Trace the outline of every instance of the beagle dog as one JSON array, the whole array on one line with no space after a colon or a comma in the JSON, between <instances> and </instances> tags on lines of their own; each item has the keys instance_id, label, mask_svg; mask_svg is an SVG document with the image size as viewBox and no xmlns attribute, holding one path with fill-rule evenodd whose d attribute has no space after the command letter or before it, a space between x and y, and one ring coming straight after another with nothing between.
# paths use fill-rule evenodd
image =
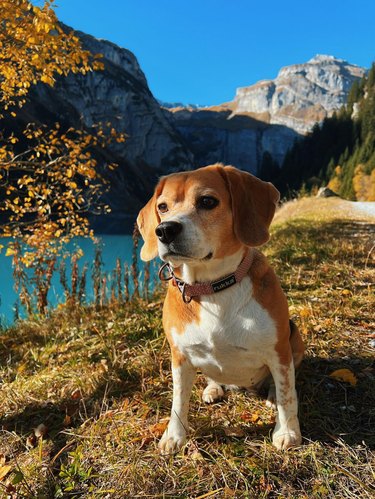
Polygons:
<instances>
[{"instance_id":1,"label":"beagle dog","mask_svg":"<svg viewBox=\"0 0 375 499\"><path fill-rule=\"evenodd\" d=\"M273 435L273 444L280 450L301 444L301 435L297 412L298 407L295 386L295 369L302 361L304 346L298 329L289 319L287 301L274 272L263 255L255 247L264 244L269 238L269 229L280 195L274 186L234 167L217 164L191 171L172 174L161 178L152 197L138 215L137 223L144 242L140 256L145 262L159 256L165 263L161 272L162 280L170 279L163 311L163 324L170 346L172 356L173 400L169 424L158 446L163 454L173 453L180 449L185 442L188 425L188 404L197 369L207 377L207 385L203 392L203 400L211 404L224 396L223 386L230 385L247 388L258 388L268 379L273 379L277 408L276 426Z\"/></svg>"}]
</instances>

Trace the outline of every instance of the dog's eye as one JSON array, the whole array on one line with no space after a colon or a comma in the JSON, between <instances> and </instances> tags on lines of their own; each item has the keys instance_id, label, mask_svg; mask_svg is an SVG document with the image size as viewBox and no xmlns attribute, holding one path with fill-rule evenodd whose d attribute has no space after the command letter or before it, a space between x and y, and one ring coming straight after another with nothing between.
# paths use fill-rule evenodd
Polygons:
<instances>
[{"instance_id":1,"label":"dog's eye","mask_svg":"<svg viewBox=\"0 0 375 499\"><path fill-rule=\"evenodd\" d=\"M197 207L202 209L209 210L210 210L216 207L219 203L219 201L215 198L211 196L203 196L198 199L197 203Z\"/></svg>"},{"instance_id":2,"label":"dog's eye","mask_svg":"<svg viewBox=\"0 0 375 499\"><path fill-rule=\"evenodd\" d=\"M166 203L160 203L158 206L158 208L159 212L164 213L166 213L168 211L168 207Z\"/></svg>"}]
</instances>

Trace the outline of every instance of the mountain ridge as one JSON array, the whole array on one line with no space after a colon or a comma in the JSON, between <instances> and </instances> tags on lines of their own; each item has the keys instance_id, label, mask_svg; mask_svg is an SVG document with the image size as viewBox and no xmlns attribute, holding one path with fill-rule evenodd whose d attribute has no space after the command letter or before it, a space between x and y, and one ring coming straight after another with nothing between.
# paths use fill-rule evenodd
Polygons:
<instances>
[{"instance_id":1,"label":"mountain ridge","mask_svg":"<svg viewBox=\"0 0 375 499\"><path fill-rule=\"evenodd\" d=\"M187 170L217 162L223 162L257 174L266 152L280 165L286 153L302 132L294 128L294 121L309 119L311 123L317 116L314 101L302 110L304 116L298 116L298 110L286 117L280 113L275 117L272 106L272 98L261 93L262 101L254 104L251 94L269 84L262 81L248 87L243 87L243 95L235 97L233 101L212 106L182 106L169 108L168 103L160 103L149 89L146 77L135 55L129 50L106 40L102 40L81 32L75 32L82 42L83 47L94 54L103 53L104 70L91 72L86 75L71 74L65 78L58 78L54 88L40 83L30 91L30 100L18 114L19 126L32 122L51 124L57 121L64 123L68 126L89 128L97 122L109 123L120 132L125 132L128 138L125 144L117 144L104 151L97 151L103 169L106 163L116 162L119 166L116 171L107 173L111 189L104 200L112 207L112 215L98 222L99 229L120 233L129 215L134 216L150 195L159 176L178 170ZM282 67L279 73L284 79L296 74L296 66L300 72L303 65ZM320 55L326 59L321 64L331 67L341 60ZM273 83L273 94L288 96L285 89L277 91L277 84ZM334 78L328 79L334 85Z\"/></svg>"}]
</instances>

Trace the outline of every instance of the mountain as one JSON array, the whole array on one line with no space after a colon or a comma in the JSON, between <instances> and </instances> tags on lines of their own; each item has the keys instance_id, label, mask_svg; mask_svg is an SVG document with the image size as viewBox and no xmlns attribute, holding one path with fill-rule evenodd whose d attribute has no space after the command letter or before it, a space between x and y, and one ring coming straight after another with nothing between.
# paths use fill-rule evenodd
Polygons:
<instances>
[{"instance_id":1,"label":"mountain","mask_svg":"<svg viewBox=\"0 0 375 499\"><path fill-rule=\"evenodd\" d=\"M317 55L306 63L293 65L282 68L275 79L261 81L251 86L237 89L234 101L234 114L249 113L253 116L273 124L283 125L294 130L298 133L304 134L310 131L315 123L321 121L345 104L352 84L364 76L366 70L340 59L325 55Z\"/></svg>"},{"instance_id":2,"label":"mountain","mask_svg":"<svg viewBox=\"0 0 375 499\"><path fill-rule=\"evenodd\" d=\"M298 135L294 130L282 125L273 125L255 118L247 114L237 114L233 112L230 106L220 106L197 109L187 108L164 109L171 123L179 132L192 152L197 166L221 162L234 165L255 174L258 170L265 152L269 151L278 162L282 161L286 152L293 144Z\"/></svg>"},{"instance_id":3,"label":"mountain","mask_svg":"<svg viewBox=\"0 0 375 499\"><path fill-rule=\"evenodd\" d=\"M283 67L274 80L265 80L248 87L238 88L233 101L216 106L200 108L179 106L175 108L167 107L165 111L174 127L179 131L193 152L196 163L203 164L218 161L232 164L254 173L258 173L266 152L281 166L287 152L293 145L296 139L310 131L316 123L331 115L345 103L350 89L354 81L358 81L367 71L363 68L353 65L345 61L331 56L318 55L306 63Z\"/></svg>"},{"instance_id":4,"label":"mountain","mask_svg":"<svg viewBox=\"0 0 375 499\"><path fill-rule=\"evenodd\" d=\"M103 55L104 70L89 73L85 75L72 74L65 78L59 78L53 88L40 83L30 91L28 104L19 111L17 117L19 129L29 122L52 124L57 121L66 126L90 128L95 123L109 123L119 131L127 133L127 141L96 152L100 165L115 162L120 166L113 172L109 172L110 190L104 200L112 207L112 215L95 219L95 227L98 231L121 232L128 229L139 209L150 195L159 176L178 170L187 170L217 162L223 162L257 174L267 157L280 165L297 138L311 129L312 125L339 108L346 99L351 83L363 75L366 70L329 56L318 56L307 63L283 68L275 80L260 82L254 85L238 89L233 101L215 106L207 107L160 104L152 94L137 59L130 51L105 40L99 40L89 35L78 32L84 48Z\"/></svg>"}]
</instances>

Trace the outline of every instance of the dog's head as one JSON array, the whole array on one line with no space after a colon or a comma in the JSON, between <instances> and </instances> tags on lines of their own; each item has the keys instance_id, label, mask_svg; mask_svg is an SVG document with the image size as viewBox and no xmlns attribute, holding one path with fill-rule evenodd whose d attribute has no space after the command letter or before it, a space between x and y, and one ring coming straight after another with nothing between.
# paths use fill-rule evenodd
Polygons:
<instances>
[{"instance_id":1,"label":"dog's head","mask_svg":"<svg viewBox=\"0 0 375 499\"><path fill-rule=\"evenodd\" d=\"M170 262L176 266L186 263L196 263L230 255L237 251L243 246L258 246L266 242L270 236L268 231L279 197L279 193L274 186L234 167L217 164L189 172L176 173L162 178L156 187L154 195L140 212L136 221L144 241L140 257L146 261L150 260L159 255L162 260Z\"/></svg>"}]
</instances>

